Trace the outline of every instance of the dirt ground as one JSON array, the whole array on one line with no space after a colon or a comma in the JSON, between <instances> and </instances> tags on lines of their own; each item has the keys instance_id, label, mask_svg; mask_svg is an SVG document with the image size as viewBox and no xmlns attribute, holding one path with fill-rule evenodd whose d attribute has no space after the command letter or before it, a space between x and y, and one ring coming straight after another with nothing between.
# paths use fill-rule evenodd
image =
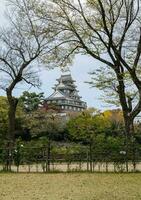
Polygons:
<instances>
[{"instance_id":1,"label":"dirt ground","mask_svg":"<svg viewBox=\"0 0 141 200\"><path fill-rule=\"evenodd\" d=\"M69 173L47 174L39 173L33 174L21 173L17 174L13 173L14 174L0 174L0 200L141 200L141 174L117 174L111 173L107 174L103 173L97 173L93 174L89 173Z\"/></svg>"},{"instance_id":2,"label":"dirt ground","mask_svg":"<svg viewBox=\"0 0 141 200\"><path fill-rule=\"evenodd\" d=\"M87 171L87 163L81 163L81 165L80 167L80 163L78 163L74 162L76 163L71 163L70 162L69 167L67 163L58 163L50 164L50 169L51 171L60 172L77 171ZM126 171L126 166L125 164L121 164L114 166L114 164L109 162L106 169L106 163L97 163L93 165L93 171L98 172L121 172ZM44 170L46 165L45 163L42 163L38 164L34 164L26 165L28 164L22 165L20 165L18 169L19 172L44 172ZM128 170L129 172L133 172L134 170L133 165L132 163L128 163ZM136 171L141 172L141 162L138 162L136 165ZM11 169L13 172L17 172L17 167L13 165L12 164ZM4 170L3 169L3 167L1 164L0 166L0 171ZM90 164L89 167L88 169L90 169Z\"/></svg>"}]
</instances>

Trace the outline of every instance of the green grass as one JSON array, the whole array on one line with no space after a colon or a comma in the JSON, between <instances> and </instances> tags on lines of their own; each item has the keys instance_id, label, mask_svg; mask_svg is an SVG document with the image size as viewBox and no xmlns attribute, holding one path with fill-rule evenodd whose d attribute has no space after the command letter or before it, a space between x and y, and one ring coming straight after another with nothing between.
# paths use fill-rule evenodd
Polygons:
<instances>
[{"instance_id":1,"label":"green grass","mask_svg":"<svg viewBox=\"0 0 141 200\"><path fill-rule=\"evenodd\" d=\"M72 173L66 174L68 173L59 174L61 173L55 174L0 174L0 200L141 200L141 173L135 174L120 174L108 173L110 174L100 173L93 174L87 173Z\"/></svg>"}]
</instances>

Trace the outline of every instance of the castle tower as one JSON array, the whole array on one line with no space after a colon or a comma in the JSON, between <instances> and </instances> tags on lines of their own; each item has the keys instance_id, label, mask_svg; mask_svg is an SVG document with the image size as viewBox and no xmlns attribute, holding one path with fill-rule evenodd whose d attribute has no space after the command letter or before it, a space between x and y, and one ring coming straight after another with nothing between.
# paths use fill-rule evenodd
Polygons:
<instances>
[{"instance_id":1,"label":"castle tower","mask_svg":"<svg viewBox=\"0 0 141 200\"><path fill-rule=\"evenodd\" d=\"M81 98L78 93L79 92L76 88L75 82L72 78L70 74L64 74L58 79L57 80L58 82L53 89L54 89L54 93L47 98L46 100L46 104L49 106L54 105L59 111L59 112L63 113L72 112L79 112L84 110L87 108L87 104L83 101L82 102Z\"/></svg>"}]
</instances>

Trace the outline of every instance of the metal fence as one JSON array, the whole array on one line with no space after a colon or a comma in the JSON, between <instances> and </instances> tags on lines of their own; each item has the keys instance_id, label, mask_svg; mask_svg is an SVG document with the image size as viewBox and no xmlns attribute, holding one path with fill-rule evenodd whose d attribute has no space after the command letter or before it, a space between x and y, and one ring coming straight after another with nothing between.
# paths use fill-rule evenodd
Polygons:
<instances>
[{"instance_id":1,"label":"metal fence","mask_svg":"<svg viewBox=\"0 0 141 200\"><path fill-rule=\"evenodd\" d=\"M49 147L35 148L27 148L20 146L20 147L9 149L11 148L0 148L0 171L25 172L64 172L79 171L102 172L132 172L141 171L141 153L139 152L130 153L127 157L126 151L114 152L90 152L86 148L85 151L76 153L68 152L62 153L52 152Z\"/></svg>"}]
</instances>

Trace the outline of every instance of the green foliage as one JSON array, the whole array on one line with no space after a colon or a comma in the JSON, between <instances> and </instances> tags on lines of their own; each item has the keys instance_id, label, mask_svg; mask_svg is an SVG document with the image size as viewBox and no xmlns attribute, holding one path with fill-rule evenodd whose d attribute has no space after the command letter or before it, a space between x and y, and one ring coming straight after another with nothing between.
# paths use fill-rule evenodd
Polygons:
<instances>
[{"instance_id":1,"label":"green foliage","mask_svg":"<svg viewBox=\"0 0 141 200\"><path fill-rule=\"evenodd\" d=\"M104 129L109 126L109 123L105 117L104 119L104 116L99 114L95 115L91 114L93 113L86 112L84 112L78 116L77 117L72 119L67 123L67 127L70 134L75 140L81 140L81 141L90 143L94 138L97 134L104 132Z\"/></svg>"},{"instance_id":2,"label":"green foliage","mask_svg":"<svg viewBox=\"0 0 141 200\"><path fill-rule=\"evenodd\" d=\"M25 127L28 127L33 138L38 138L44 136L51 140L56 140L57 138L59 139L61 133L63 133L65 129L65 123L61 117L52 113L48 113L47 111L38 109L40 110L38 110L27 115L26 116L24 124Z\"/></svg>"},{"instance_id":3,"label":"green foliage","mask_svg":"<svg viewBox=\"0 0 141 200\"><path fill-rule=\"evenodd\" d=\"M101 161L114 161L112 162L124 161L123 158L124 158L123 155L120 154L120 152L125 150L124 143L125 140L124 137L118 137L108 136L107 138L105 134L101 134L97 136L96 137L94 142L93 149L94 157L99 160L101 159Z\"/></svg>"},{"instance_id":4,"label":"green foliage","mask_svg":"<svg viewBox=\"0 0 141 200\"><path fill-rule=\"evenodd\" d=\"M103 112L103 115L105 119L109 122L109 126L105 127L105 130L104 131L106 135L117 136L119 135L123 136L124 129L124 125L123 114L121 110L119 109L115 109L113 110L107 110Z\"/></svg>"},{"instance_id":5,"label":"green foliage","mask_svg":"<svg viewBox=\"0 0 141 200\"><path fill-rule=\"evenodd\" d=\"M0 139L5 138L8 128L8 105L7 98L2 96L0 96Z\"/></svg>"},{"instance_id":6,"label":"green foliage","mask_svg":"<svg viewBox=\"0 0 141 200\"><path fill-rule=\"evenodd\" d=\"M101 95L100 99L105 102L112 105L116 105L118 108L120 105L120 101L118 91L118 86L119 84L115 73L108 65L105 69L105 67L99 67L99 69L95 69L95 71L90 72L91 80L86 83L88 83L93 87L95 87L102 91L103 93L103 95ZM122 75L125 83L125 95L128 99L129 97L134 100L133 102L135 103L138 99L137 93L137 89L135 88L132 80L130 76L129 72L125 71Z\"/></svg>"},{"instance_id":7,"label":"green foliage","mask_svg":"<svg viewBox=\"0 0 141 200\"><path fill-rule=\"evenodd\" d=\"M36 94L35 92L31 93L30 93L26 91L22 93L24 94L19 98L19 104L23 107L24 111L28 113L31 112L35 111L42 105L43 105L44 98L44 94L42 93Z\"/></svg>"}]
</instances>

